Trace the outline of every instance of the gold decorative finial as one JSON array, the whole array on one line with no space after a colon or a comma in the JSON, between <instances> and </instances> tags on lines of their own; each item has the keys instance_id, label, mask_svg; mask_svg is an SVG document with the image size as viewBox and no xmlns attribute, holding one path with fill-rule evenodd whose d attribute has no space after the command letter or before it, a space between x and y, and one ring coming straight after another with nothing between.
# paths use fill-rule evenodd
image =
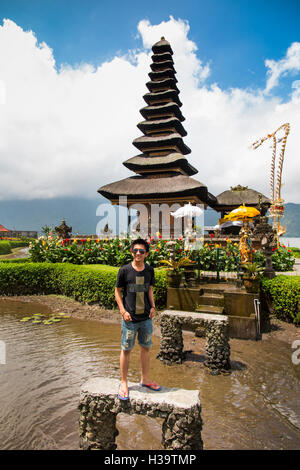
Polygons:
<instances>
[{"instance_id":1,"label":"gold decorative finial","mask_svg":"<svg viewBox=\"0 0 300 470\"><path fill-rule=\"evenodd\" d=\"M165 37L163 36L162 35L161 40L165 40Z\"/></svg>"}]
</instances>

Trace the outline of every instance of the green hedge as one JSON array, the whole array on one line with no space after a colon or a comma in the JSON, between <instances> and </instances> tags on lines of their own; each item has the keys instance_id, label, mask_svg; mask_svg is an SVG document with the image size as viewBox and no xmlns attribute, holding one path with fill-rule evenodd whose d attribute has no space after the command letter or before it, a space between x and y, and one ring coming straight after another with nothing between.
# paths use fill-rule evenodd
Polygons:
<instances>
[{"instance_id":1,"label":"green hedge","mask_svg":"<svg viewBox=\"0 0 300 470\"><path fill-rule=\"evenodd\" d=\"M20 240L10 240L9 242L11 246L11 248L25 247L29 246L29 242L28 241Z\"/></svg>"},{"instance_id":2,"label":"green hedge","mask_svg":"<svg viewBox=\"0 0 300 470\"><path fill-rule=\"evenodd\" d=\"M10 242L5 240L1 240L0 243L0 255L10 254L11 252L11 247Z\"/></svg>"},{"instance_id":3,"label":"green hedge","mask_svg":"<svg viewBox=\"0 0 300 470\"><path fill-rule=\"evenodd\" d=\"M276 317L287 322L292 322L296 324L300 324L300 276L288 276L280 275L271 280L263 279L262 283L263 289L267 295L269 295L271 299Z\"/></svg>"},{"instance_id":4,"label":"green hedge","mask_svg":"<svg viewBox=\"0 0 300 470\"><path fill-rule=\"evenodd\" d=\"M0 263L0 295L60 294L68 296L82 302L96 302L107 308L116 308L114 293L116 279L119 268L103 265L87 265L81 266L64 263L25 263ZM166 301L166 287L167 283L165 270L155 270L156 284L154 288L154 295L157 308L161 308L165 307Z\"/></svg>"},{"instance_id":5,"label":"green hedge","mask_svg":"<svg viewBox=\"0 0 300 470\"><path fill-rule=\"evenodd\" d=\"M292 247L290 248L292 253L295 258L300 258L300 249L296 247Z\"/></svg>"},{"instance_id":6,"label":"green hedge","mask_svg":"<svg viewBox=\"0 0 300 470\"><path fill-rule=\"evenodd\" d=\"M4 259L0 259L0 263L20 263L31 262L31 259L29 258L14 258L8 259L2 258Z\"/></svg>"}]
</instances>

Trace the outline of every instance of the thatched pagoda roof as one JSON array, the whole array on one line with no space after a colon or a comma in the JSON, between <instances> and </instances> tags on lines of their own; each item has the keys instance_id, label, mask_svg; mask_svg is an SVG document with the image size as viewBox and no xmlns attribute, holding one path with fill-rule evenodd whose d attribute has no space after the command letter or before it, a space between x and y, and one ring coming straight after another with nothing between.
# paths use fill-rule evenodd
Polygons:
<instances>
[{"instance_id":1,"label":"thatched pagoda roof","mask_svg":"<svg viewBox=\"0 0 300 470\"><path fill-rule=\"evenodd\" d=\"M186 136L188 134L187 133L184 128L179 119L175 117L171 117L169 118L154 120L148 120L140 122L137 126L144 134L149 132L150 131L162 130L162 131L166 129L173 129L182 136Z\"/></svg>"},{"instance_id":2,"label":"thatched pagoda roof","mask_svg":"<svg viewBox=\"0 0 300 470\"><path fill-rule=\"evenodd\" d=\"M175 90L179 92L179 90L176 84L177 83L177 79L173 77L167 77L163 79L156 81L150 81L146 83L146 85L150 92L152 92L158 89L165 88L171 89Z\"/></svg>"},{"instance_id":3,"label":"thatched pagoda roof","mask_svg":"<svg viewBox=\"0 0 300 470\"><path fill-rule=\"evenodd\" d=\"M97 190L98 192L105 197L111 200L116 200L120 196L135 197L137 198L146 197L150 199L160 198L163 196L173 197L180 196L180 197L192 195L198 196L201 201L206 202L208 195L207 187L202 183L186 175L176 175L176 176L157 178L148 178L144 176L134 176L103 186Z\"/></svg>"},{"instance_id":4,"label":"thatched pagoda roof","mask_svg":"<svg viewBox=\"0 0 300 470\"><path fill-rule=\"evenodd\" d=\"M267 204L271 204L271 200L257 191L252 189L245 188L239 190L233 189L227 190L221 193L217 197L217 201L218 205L223 206L233 206L240 205L244 204L249 206L252 205L256 206L259 202L260 193L262 197L261 202Z\"/></svg>"},{"instance_id":5,"label":"thatched pagoda roof","mask_svg":"<svg viewBox=\"0 0 300 470\"><path fill-rule=\"evenodd\" d=\"M145 170L154 171L158 169L165 170L174 168L174 166L181 168L186 174L190 176L196 174L198 171L190 164L185 156L180 153L173 153L166 156L160 156L150 157L143 154L133 157L129 159L123 163L127 168L136 172L141 173L145 172Z\"/></svg>"},{"instance_id":6,"label":"thatched pagoda roof","mask_svg":"<svg viewBox=\"0 0 300 470\"><path fill-rule=\"evenodd\" d=\"M171 89L163 91L154 93L148 93L143 96L143 98L148 105L150 106L154 99L159 100L173 100L171 101L177 103L180 108L182 105L181 101L180 101L178 96L179 92L175 90Z\"/></svg>"},{"instance_id":7,"label":"thatched pagoda roof","mask_svg":"<svg viewBox=\"0 0 300 470\"><path fill-rule=\"evenodd\" d=\"M147 152L151 148L162 148L160 147L168 148L172 148L172 146L176 146L183 155L191 153L191 149L185 145L180 134L174 133L169 135L159 136L144 136L134 139L133 144L135 147L144 152Z\"/></svg>"},{"instance_id":8,"label":"thatched pagoda roof","mask_svg":"<svg viewBox=\"0 0 300 470\"><path fill-rule=\"evenodd\" d=\"M167 68L161 71L150 72L148 75L150 77L151 81L157 81L167 77L171 78L175 78L174 75L176 73L173 68Z\"/></svg>"},{"instance_id":9,"label":"thatched pagoda roof","mask_svg":"<svg viewBox=\"0 0 300 470\"><path fill-rule=\"evenodd\" d=\"M152 61L155 62L162 62L167 60L172 62L173 64L174 62L172 58L172 54L169 53L171 52L165 52L163 53L157 54L153 54L151 57Z\"/></svg>"},{"instance_id":10,"label":"thatched pagoda roof","mask_svg":"<svg viewBox=\"0 0 300 470\"><path fill-rule=\"evenodd\" d=\"M167 114L169 114L173 115L179 119L180 121L184 121L185 119L183 116L177 103L171 102L168 103L164 105L157 105L147 106L141 109L140 108L140 112L145 119L149 118L150 119L154 116L159 116L159 115L163 116Z\"/></svg>"},{"instance_id":11,"label":"thatched pagoda roof","mask_svg":"<svg viewBox=\"0 0 300 470\"><path fill-rule=\"evenodd\" d=\"M156 43L152 46L152 50L154 54L159 54L163 53L168 52L173 55L173 51L170 45L170 43L163 38L161 40Z\"/></svg>"},{"instance_id":12,"label":"thatched pagoda roof","mask_svg":"<svg viewBox=\"0 0 300 470\"><path fill-rule=\"evenodd\" d=\"M139 111L145 120L139 123L137 127L145 135L135 138L132 144L143 153L123 162L125 167L139 174L98 188L99 193L113 202L118 203L119 196L127 196L129 202L136 201L150 202L154 200L180 201L182 203L189 200L194 201L200 201L206 204L212 205L217 203L216 198L208 192L206 185L192 178L197 171L187 160L185 155L192 151L184 143L182 137L187 135L182 123L185 119L180 110L182 104L178 97L179 91L176 84L175 72L172 56L173 52L168 42L163 38L152 47L153 52L150 76L151 81L145 84L150 92L144 95L144 99L147 105Z\"/></svg>"},{"instance_id":13,"label":"thatched pagoda roof","mask_svg":"<svg viewBox=\"0 0 300 470\"><path fill-rule=\"evenodd\" d=\"M176 72L173 65L173 60L165 60L161 62L154 62L150 65L151 69L153 72L157 72L170 69L173 70L173 73L177 73Z\"/></svg>"}]
</instances>

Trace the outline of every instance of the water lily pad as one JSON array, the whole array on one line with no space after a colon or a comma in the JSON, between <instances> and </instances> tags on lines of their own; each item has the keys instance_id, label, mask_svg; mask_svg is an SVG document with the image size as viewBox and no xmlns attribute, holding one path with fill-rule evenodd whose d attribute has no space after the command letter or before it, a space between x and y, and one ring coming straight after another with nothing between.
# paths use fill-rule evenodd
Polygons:
<instances>
[{"instance_id":1,"label":"water lily pad","mask_svg":"<svg viewBox=\"0 0 300 470\"><path fill-rule=\"evenodd\" d=\"M44 320L43 323L47 325L54 323L53 322L49 320Z\"/></svg>"},{"instance_id":2,"label":"water lily pad","mask_svg":"<svg viewBox=\"0 0 300 470\"><path fill-rule=\"evenodd\" d=\"M62 320L58 318L55 318L51 320L54 322L59 322Z\"/></svg>"},{"instance_id":3,"label":"water lily pad","mask_svg":"<svg viewBox=\"0 0 300 470\"><path fill-rule=\"evenodd\" d=\"M36 324L38 323L41 323L41 320L33 320L33 322L31 322Z\"/></svg>"},{"instance_id":4,"label":"water lily pad","mask_svg":"<svg viewBox=\"0 0 300 470\"><path fill-rule=\"evenodd\" d=\"M32 319L30 318L32 317L24 317L19 321L22 322L26 322Z\"/></svg>"}]
</instances>

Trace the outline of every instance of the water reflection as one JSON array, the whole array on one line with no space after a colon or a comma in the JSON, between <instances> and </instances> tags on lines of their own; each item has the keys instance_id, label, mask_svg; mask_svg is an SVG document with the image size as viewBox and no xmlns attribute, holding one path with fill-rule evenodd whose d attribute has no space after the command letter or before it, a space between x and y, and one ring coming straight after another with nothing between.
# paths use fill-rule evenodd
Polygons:
<instances>
[{"instance_id":1,"label":"water reflection","mask_svg":"<svg viewBox=\"0 0 300 470\"><path fill-rule=\"evenodd\" d=\"M23 316L39 313L51 314L51 310L39 304L12 301L8 299L0 302L0 339L6 342L7 360L5 365L0 365L0 435L1 449L78 449L78 411L79 393L82 383L92 377L107 376L119 379L120 326L92 321L69 319L57 324L47 325L18 322ZM187 361L181 365L167 366L154 358L159 350L159 339L154 337L152 356L152 376L164 386L200 389L204 425L202 435L205 449L298 449L300 444L299 372L291 362L291 351L288 344L273 340L257 342L233 340L231 344L233 371L230 376L211 376L203 365L204 348L189 356ZM120 414L117 421L120 433L117 439L118 449L161 449L161 423L150 418ZM130 381L136 382L140 380L139 352L136 346L132 354L129 376Z\"/></svg>"}]
</instances>

